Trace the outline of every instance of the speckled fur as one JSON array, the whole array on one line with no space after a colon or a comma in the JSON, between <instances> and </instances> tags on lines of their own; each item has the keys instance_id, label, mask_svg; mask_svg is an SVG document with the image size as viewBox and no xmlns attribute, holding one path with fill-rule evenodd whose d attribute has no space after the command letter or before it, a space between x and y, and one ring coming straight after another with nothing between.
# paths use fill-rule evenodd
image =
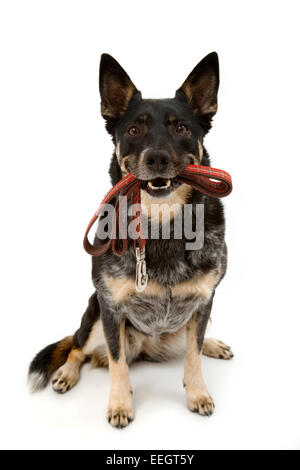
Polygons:
<instances>
[{"instance_id":1,"label":"speckled fur","mask_svg":"<svg viewBox=\"0 0 300 470\"><path fill-rule=\"evenodd\" d=\"M149 279L158 283L165 288L165 296L155 298L135 293L123 302L116 302L103 281L103 276L117 277L122 279L135 279L135 268L136 264L134 251L132 247L124 256L118 257L110 252L101 257L93 258L93 281L100 300L105 298L105 303L115 307L109 311L118 321L123 315L139 330L147 334L154 335L175 331L184 325L196 311L200 309L202 304L207 303L207 299L194 295L187 297L172 296L172 288L185 280L191 280L214 270L219 270L220 274L219 283L226 271L227 255L224 239L224 218L219 216L219 225L213 224L216 205L220 215L221 201L201 196L194 191L191 203L202 202L205 206L205 235L203 248L198 251L185 251L185 240L147 240L146 259ZM99 241L95 240L95 245Z\"/></svg>"}]
</instances>

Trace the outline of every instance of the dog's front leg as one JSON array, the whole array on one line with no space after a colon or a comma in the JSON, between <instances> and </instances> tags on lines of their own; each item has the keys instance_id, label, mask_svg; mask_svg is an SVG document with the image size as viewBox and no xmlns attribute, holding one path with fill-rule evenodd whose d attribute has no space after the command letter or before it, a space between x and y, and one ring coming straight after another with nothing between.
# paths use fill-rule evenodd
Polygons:
<instances>
[{"instance_id":1,"label":"dog's front leg","mask_svg":"<svg viewBox=\"0 0 300 470\"><path fill-rule=\"evenodd\" d=\"M134 414L132 404L132 392L129 375L128 365L126 361L125 348L125 319L119 317L109 308L102 302L100 302L101 314L106 342L107 348L109 366L110 380L110 393L107 412L107 418L112 426L120 428L126 427L134 418Z\"/></svg>"},{"instance_id":2,"label":"dog's front leg","mask_svg":"<svg viewBox=\"0 0 300 470\"><path fill-rule=\"evenodd\" d=\"M187 404L189 409L194 412L197 412L201 415L209 416L213 413L214 403L207 390L202 374L202 350L205 332L210 315L212 304L212 298L208 303L203 305L200 309L189 321L186 326L187 342L187 346L185 358L184 373L184 385L186 390Z\"/></svg>"}]
</instances>

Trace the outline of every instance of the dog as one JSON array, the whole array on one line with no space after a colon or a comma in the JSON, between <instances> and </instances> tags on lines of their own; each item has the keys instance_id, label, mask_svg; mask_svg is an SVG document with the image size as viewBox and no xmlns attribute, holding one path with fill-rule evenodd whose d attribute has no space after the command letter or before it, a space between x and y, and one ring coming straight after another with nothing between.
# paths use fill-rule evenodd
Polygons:
<instances>
[{"instance_id":1,"label":"dog","mask_svg":"<svg viewBox=\"0 0 300 470\"><path fill-rule=\"evenodd\" d=\"M131 387L128 366L136 360L162 361L184 356L184 384L188 408L204 416L212 415L215 404L207 389L202 374L201 355L228 360L233 357L231 349L220 341L205 336L210 317L215 290L225 274L227 263L227 250L225 242L225 218L222 204L219 199L206 196L186 185L176 182L176 176L189 164L210 166L209 156L203 145L203 139L211 127L213 117L217 110L217 97L219 85L219 68L218 55L213 52L200 61L171 99L144 99L125 71L115 59L106 53L101 56L99 81L101 101L101 112L115 147L109 169L112 185L116 184L129 172L144 182L141 191L142 207L148 209L148 220L160 227L168 220L171 227L169 239L148 238L145 254L149 279L146 288L140 293L135 288L136 266L135 250L131 244L123 256L117 256L110 250L101 256L92 256L92 277L95 291L90 298L79 328L74 334L48 346L36 355L29 366L29 377L32 390L36 391L45 387L52 377L53 390L64 394L78 383L81 365L89 360L95 366L108 367L110 375L110 393L106 417L112 426L122 429L134 419ZM204 240L200 249L187 251L184 236L180 239L174 236L174 225L185 204L202 204L204 208ZM169 207L175 205L177 209L166 216L161 210L163 205ZM96 246L103 242L96 235L94 241Z\"/></svg>"}]
</instances>

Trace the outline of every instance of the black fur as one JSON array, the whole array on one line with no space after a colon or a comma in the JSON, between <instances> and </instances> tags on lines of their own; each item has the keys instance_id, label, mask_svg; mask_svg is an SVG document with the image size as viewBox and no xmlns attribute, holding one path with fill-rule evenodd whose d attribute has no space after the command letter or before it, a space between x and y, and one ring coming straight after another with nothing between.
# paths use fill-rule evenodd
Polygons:
<instances>
[{"instance_id":1,"label":"black fur","mask_svg":"<svg viewBox=\"0 0 300 470\"><path fill-rule=\"evenodd\" d=\"M101 311L101 316L107 344L111 355L114 361L118 361L119 357L119 353L120 347L119 343L120 339L120 328L122 317L115 315L115 308L107 300L105 296L100 293L98 295L98 299Z\"/></svg>"},{"instance_id":2,"label":"black fur","mask_svg":"<svg viewBox=\"0 0 300 470\"><path fill-rule=\"evenodd\" d=\"M208 304L202 306L202 308L198 311L196 315L197 323L197 340L198 352L200 352L203 345L205 333L207 326L211 313L213 301L213 295L212 297L208 303Z\"/></svg>"},{"instance_id":3,"label":"black fur","mask_svg":"<svg viewBox=\"0 0 300 470\"><path fill-rule=\"evenodd\" d=\"M90 297L87 308L82 318L80 327L75 333L73 338L74 346L77 348L82 348L86 341L94 324L100 317L100 310L98 301L97 296L97 292L94 292L92 296Z\"/></svg>"},{"instance_id":4,"label":"black fur","mask_svg":"<svg viewBox=\"0 0 300 470\"><path fill-rule=\"evenodd\" d=\"M58 343L58 342L49 345L39 352L34 358L31 363L29 367L29 373L37 373L42 375L43 377L43 381L41 385L45 387L48 381L46 372L48 368L48 365L51 360L54 351Z\"/></svg>"}]
</instances>

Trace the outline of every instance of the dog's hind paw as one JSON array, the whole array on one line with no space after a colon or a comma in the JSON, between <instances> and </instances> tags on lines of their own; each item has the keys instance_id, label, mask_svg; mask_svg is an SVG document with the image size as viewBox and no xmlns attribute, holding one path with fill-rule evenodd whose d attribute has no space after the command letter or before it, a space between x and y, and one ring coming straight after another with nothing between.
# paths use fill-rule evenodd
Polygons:
<instances>
[{"instance_id":1,"label":"dog's hind paw","mask_svg":"<svg viewBox=\"0 0 300 470\"><path fill-rule=\"evenodd\" d=\"M228 360L234 357L231 348L222 342L216 339L210 338L205 338L203 345L203 349L202 352L204 355L209 357L223 359Z\"/></svg>"},{"instance_id":2,"label":"dog's hind paw","mask_svg":"<svg viewBox=\"0 0 300 470\"><path fill-rule=\"evenodd\" d=\"M75 386L79 379L79 373L77 369L67 364L65 364L57 370L53 378L52 383L53 390L61 394L65 393Z\"/></svg>"}]
</instances>

